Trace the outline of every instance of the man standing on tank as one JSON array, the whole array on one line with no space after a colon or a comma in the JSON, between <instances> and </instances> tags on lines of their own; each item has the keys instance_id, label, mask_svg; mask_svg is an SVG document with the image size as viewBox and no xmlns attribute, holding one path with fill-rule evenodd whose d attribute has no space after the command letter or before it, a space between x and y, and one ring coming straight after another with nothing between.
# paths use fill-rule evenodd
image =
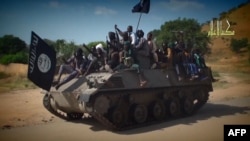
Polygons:
<instances>
[{"instance_id":1,"label":"man standing on tank","mask_svg":"<svg viewBox=\"0 0 250 141\"><path fill-rule=\"evenodd\" d=\"M143 30L138 30L136 33L136 34L138 38L138 43L135 47L136 53L136 59L138 60L140 68L143 69L149 69L150 67L150 56L149 58L150 53L150 49L146 38L144 38L144 34Z\"/></svg>"},{"instance_id":2,"label":"man standing on tank","mask_svg":"<svg viewBox=\"0 0 250 141\"><path fill-rule=\"evenodd\" d=\"M136 35L133 31L133 28L130 24L127 28L127 31L123 32L116 26L118 25L115 25L115 29L118 31L119 35L123 37L123 38L124 43L126 41L130 41L132 48L136 45Z\"/></svg>"},{"instance_id":3,"label":"man standing on tank","mask_svg":"<svg viewBox=\"0 0 250 141\"><path fill-rule=\"evenodd\" d=\"M149 55L150 53L150 49L146 38L144 38L144 34L143 30L137 30L136 34L138 38L138 44L135 45L136 59L138 62L140 70L140 76L142 80L143 80L145 81L141 82L140 86L144 86L147 82L144 75L143 70L146 69L150 69L150 59Z\"/></svg>"},{"instance_id":4,"label":"man standing on tank","mask_svg":"<svg viewBox=\"0 0 250 141\"><path fill-rule=\"evenodd\" d=\"M153 40L153 36L152 32L149 32L147 35L147 39L148 45L150 50L149 51L150 55L149 53L150 61L151 69L155 69L158 65L158 56L156 52L157 48Z\"/></svg>"}]
</instances>

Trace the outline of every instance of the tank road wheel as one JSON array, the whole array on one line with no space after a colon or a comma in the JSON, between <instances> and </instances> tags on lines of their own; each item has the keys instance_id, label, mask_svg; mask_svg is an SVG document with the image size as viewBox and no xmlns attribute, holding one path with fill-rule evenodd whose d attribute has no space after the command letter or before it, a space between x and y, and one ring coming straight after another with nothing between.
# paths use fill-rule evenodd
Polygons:
<instances>
[{"instance_id":1,"label":"tank road wheel","mask_svg":"<svg viewBox=\"0 0 250 141\"><path fill-rule=\"evenodd\" d=\"M96 111L97 112L101 114L106 114L107 113L109 108L110 108L110 101L106 96L100 95L102 96L98 96L95 101L94 104L94 108Z\"/></svg>"},{"instance_id":2,"label":"tank road wheel","mask_svg":"<svg viewBox=\"0 0 250 141\"><path fill-rule=\"evenodd\" d=\"M56 102L53 97L49 94L45 94L43 98L43 106L51 113L60 118L65 119L66 119L64 115L63 115L58 112L58 108L56 107L58 107Z\"/></svg>"},{"instance_id":3,"label":"tank road wheel","mask_svg":"<svg viewBox=\"0 0 250 141\"><path fill-rule=\"evenodd\" d=\"M121 108L116 108L112 110L111 113L111 119L113 123L114 124L118 127L121 127L125 125L127 120L127 116L128 116L126 112L127 111L125 111Z\"/></svg>"},{"instance_id":4,"label":"tank road wheel","mask_svg":"<svg viewBox=\"0 0 250 141\"><path fill-rule=\"evenodd\" d=\"M153 117L157 120L162 120L166 115L166 108L164 102L162 100L158 100L154 102L153 103L150 107L150 112L151 112Z\"/></svg>"},{"instance_id":5,"label":"tank road wheel","mask_svg":"<svg viewBox=\"0 0 250 141\"><path fill-rule=\"evenodd\" d=\"M77 120L82 118L83 114L84 113L67 113L67 116L68 120Z\"/></svg>"},{"instance_id":6,"label":"tank road wheel","mask_svg":"<svg viewBox=\"0 0 250 141\"><path fill-rule=\"evenodd\" d=\"M54 114L57 112L57 108L56 103L53 97L49 94L45 94L43 98L43 104L45 108L49 111Z\"/></svg>"},{"instance_id":7,"label":"tank road wheel","mask_svg":"<svg viewBox=\"0 0 250 141\"><path fill-rule=\"evenodd\" d=\"M169 114L173 117L178 117L179 116L181 112L180 108L181 106L180 105L180 101L176 98L174 97L170 99L168 103L168 110Z\"/></svg>"},{"instance_id":8,"label":"tank road wheel","mask_svg":"<svg viewBox=\"0 0 250 141\"><path fill-rule=\"evenodd\" d=\"M47 109L50 107L49 96L48 94L45 94L43 98L43 106Z\"/></svg>"},{"instance_id":9,"label":"tank road wheel","mask_svg":"<svg viewBox=\"0 0 250 141\"><path fill-rule=\"evenodd\" d=\"M186 115L190 115L193 114L194 110L194 99L190 96L188 96L184 98L182 102L182 107L183 111Z\"/></svg>"},{"instance_id":10,"label":"tank road wheel","mask_svg":"<svg viewBox=\"0 0 250 141\"><path fill-rule=\"evenodd\" d=\"M195 98L197 101L197 103L195 105L196 110L197 110L203 106L207 101L209 96L208 92L205 90L198 90L195 94Z\"/></svg>"},{"instance_id":11,"label":"tank road wheel","mask_svg":"<svg viewBox=\"0 0 250 141\"><path fill-rule=\"evenodd\" d=\"M142 123L146 121L148 116L148 111L146 106L142 104L138 104L134 106L133 111L133 117L136 123Z\"/></svg>"}]
</instances>

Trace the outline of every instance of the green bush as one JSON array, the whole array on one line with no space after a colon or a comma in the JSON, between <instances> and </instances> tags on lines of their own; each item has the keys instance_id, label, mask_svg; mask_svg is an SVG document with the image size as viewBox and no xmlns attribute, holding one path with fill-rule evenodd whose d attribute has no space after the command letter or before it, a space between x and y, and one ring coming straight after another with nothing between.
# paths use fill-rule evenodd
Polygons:
<instances>
[{"instance_id":1,"label":"green bush","mask_svg":"<svg viewBox=\"0 0 250 141\"><path fill-rule=\"evenodd\" d=\"M3 79L9 77L9 75L3 72L0 72L0 79Z\"/></svg>"},{"instance_id":2,"label":"green bush","mask_svg":"<svg viewBox=\"0 0 250 141\"><path fill-rule=\"evenodd\" d=\"M248 46L248 61L250 64L250 43Z\"/></svg>"},{"instance_id":3,"label":"green bush","mask_svg":"<svg viewBox=\"0 0 250 141\"><path fill-rule=\"evenodd\" d=\"M27 64L28 62L28 54L25 52L19 52L15 54L11 54L3 55L0 59L0 63L3 64L8 65L6 64L15 63L20 63Z\"/></svg>"},{"instance_id":4,"label":"green bush","mask_svg":"<svg viewBox=\"0 0 250 141\"><path fill-rule=\"evenodd\" d=\"M232 38L230 44L230 49L231 47L232 51L237 52L239 52L241 48L247 47L248 45L248 39L246 38L239 39L239 40Z\"/></svg>"},{"instance_id":5,"label":"green bush","mask_svg":"<svg viewBox=\"0 0 250 141\"><path fill-rule=\"evenodd\" d=\"M19 38L12 35L6 35L2 37L0 37L0 55L13 54L26 50L26 43Z\"/></svg>"}]
</instances>

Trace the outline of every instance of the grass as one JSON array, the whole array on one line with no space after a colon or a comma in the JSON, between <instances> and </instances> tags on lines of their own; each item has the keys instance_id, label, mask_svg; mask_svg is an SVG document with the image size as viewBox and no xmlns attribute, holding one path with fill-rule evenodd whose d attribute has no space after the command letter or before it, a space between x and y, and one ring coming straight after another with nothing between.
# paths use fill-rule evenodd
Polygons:
<instances>
[{"instance_id":1,"label":"grass","mask_svg":"<svg viewBox=\"0 0 250 141\"><path fill-rule=\"evenodd\" d=\"M223 80L223 78L224 76L220 74L221 73L215 71L214 73L213 71L213 75L216 79L220 80L218 81L214 83L213 82L213 87L216 88L224 89L236 84L236 83L239 84L250 84L250 74L245 72L230 72L230 76L234 78L235 79L237 79L234 81L238 81L233 83L231 82L226 81L228 80Z\"/></svg>"},{"instance_id":2,"label":"grass","mask_svg":"<svg viewBox=\"0 0 250 141\"><path fill-rule=\"evenodd\" d=\"M9 77L9 75L3 72L0 72L0 79L3 79Z\"/></svg>"},{"instance_id":3,"label":"grass","mask_svg":"<svg viewBox=\"0 0 250 141\"><path fill-rule=\"evenodd\" d=\"M12 76L2 73L0 73L0 93L5 92L11 91L13 90L30 89L37 88L32 82L25 77L17 76Z\"/></svg>"},{"instance_id":4,"label":"grass","mask_svg":"<svg viewBox=\"0 0 250 141\"><path fill-rule=\"evenodd\" d=\"M229 83L226 81L220 81L213 83L213 88L216 88L225 89L229 87Z\"/></svg>"},{"instance_id":5,"label":"grass","mask_svg":"<svg viewBox=\"0 0 250 141\"><path fill-rule=\"evenodd\" d=\"M232 75L240 79L241 80L240 83L243 83L250 84L250 74L245 72L241 72L237 73L232 73Z\"/></svg>"},{"instance_id":6,"label":"grass","mask_svg":"<svg viewBox=\"0 0 250 141\"><path fill-rule=\"evenodd\" d=\"M214 77L220 77L220 76L219 72L215 71L212 71L213 78Z\"/></svg>"}]
</instances>

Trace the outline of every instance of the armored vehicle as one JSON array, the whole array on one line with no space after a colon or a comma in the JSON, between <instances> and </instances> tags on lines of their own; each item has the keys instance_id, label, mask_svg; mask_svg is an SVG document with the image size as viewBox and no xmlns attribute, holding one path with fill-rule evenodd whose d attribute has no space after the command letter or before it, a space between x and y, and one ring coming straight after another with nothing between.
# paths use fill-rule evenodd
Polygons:
<instances>
[{"instance_id":1,"label":"armored vehicle","mask_svg":"<svg viewBox=\"0 0 250 141\"><path fill-rule=\"evenodd\" d=\"M84 77L75 78L58 89L52 87L50 91L45 94L43 103L46 109L52 113L65 119L80 119L86 116L90 116L96 119L106 127L112 130L121 130L128 129L164 121L171 119L183 117L194 114L199 109L207 102L209 96L209 92L213 91L211 77L211 70L208 68L204 68L203 75L193 80L185 80L179 81L175 68L169 68L167 69L152 69L144 70L143 72L147 82L145 86L141 87L139 81L138 75L136 71L132 69L126 69L111 73L112 72L94 72Z\"/></svg>"}]
</instances>

